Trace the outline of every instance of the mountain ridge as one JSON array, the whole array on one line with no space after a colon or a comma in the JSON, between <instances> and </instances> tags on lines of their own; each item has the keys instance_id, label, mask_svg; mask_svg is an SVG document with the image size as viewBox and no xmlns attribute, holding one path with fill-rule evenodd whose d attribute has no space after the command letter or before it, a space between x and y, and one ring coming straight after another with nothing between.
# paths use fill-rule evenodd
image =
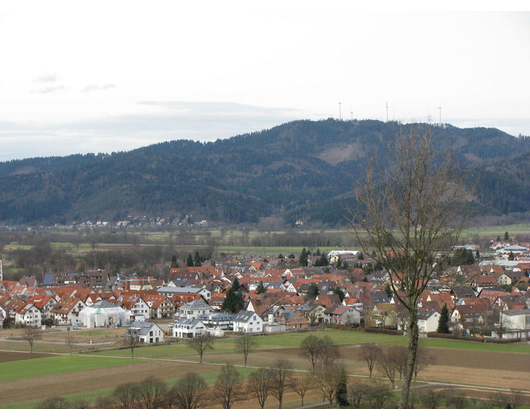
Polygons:
<instances>
[{"instance_id":1,"label":"mountain ridge","mask_svg":"<svg viewBox=\"0 0 530 420\"><path fill-rule=\"evenodd\" d=\"M354 182L361 175L371 155L384 156L384 143L393 141L396 124L377 121L301 120L287 123L269 129L206 143L190 140L175 140L147 146L128 152L25 159L0 163L0 221L17 224L41 222L50 224L86 220L120 220L131 214L180 218L189 213L213 222L234 223L257 223L261 217L277 216L292 224L297 220L320 221L329 225L343 225L345 221L339 214L350 200ZM497 129L481 128L462 129L448 125L443 128L430 125L438 152L443 153L445 145L450 144L460 165L471 170L473 182L477 187L478 206L485 215L529 211L530 193L528 171L524 164L530 158L530 140L511 136ZM425 124L406 124L400 128L425 127Z\"/></svg>"}]
</instances>

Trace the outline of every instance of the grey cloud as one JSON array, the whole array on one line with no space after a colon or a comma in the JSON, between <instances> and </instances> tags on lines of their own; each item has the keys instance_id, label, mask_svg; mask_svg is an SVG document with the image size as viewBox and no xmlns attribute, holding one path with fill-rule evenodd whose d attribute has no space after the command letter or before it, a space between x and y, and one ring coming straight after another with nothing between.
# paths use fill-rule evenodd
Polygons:
<instances>
[{"instance_id":1,"label":"grey cloud","mask_svg":"<svg viewBox=\"0 0 530 420\"><path fill-rule=\"evenodd\" d=\"M47 87L45 88L32 90L31 93L45 94L50 93L67 90L65 86L50 86L52 87Z\"/></svg>"},{"instance_id":2,"label":"grey cloud","mask_svg":"<svg viewBox=\"0 0 530 420\"><path fill-rule=\"evenodd\" d=\"M82 89L82 92L105 91L103 90L114 89L116 88L116 85L112 84L105 84L103 85L89 85Z\"/></svg>"},{"instance_id":3,"label":"grey cloud","mask_svg":"<svg viewBox=\"0 0 530 420\"><path fill-rule=\"evenodd\" d=\"M178 111L195 112L209 114L267 114L271 115L288 112L296 112L296 110L287 108L273 108L236 103L224 102L196 102L174 101L143 101L137 103L141 105L155 106L164 108L170 110Z\"/></svg>"},{"instance_id":4,"label":"grey cloud","mask_svg":"<svg viewBox=\"0 0 530 420\"><path fill-rule=\"evenodd\" d=\"M160 113L150 114L129 114L110 117L79 120L61 124L41 123L31 123L23 124L4 121L0 121L0 161L26 157L61 155L66 155L74 153L105 152L128 150L164 141L183 139L210 141L270 128L295 119L308 118L300 111L275 108L266 108L234 104L223 104L193 103L193 107L187 102L188 107L194 111L184 114L175 109L171 110L163 109Z\"/></svg>"},{"instance_id":5,"label":"grey cloud","mask_svg":"<svg viewBox=\"0 0 530 420\"><path fill-rule=\"evenodd\" d=\"M55 73L51 74L46 73L46 74L41 75L34 78L33 81L33 82L38 83L53 83L57 81L57 76Z\"/></svg>"}]
</instances>

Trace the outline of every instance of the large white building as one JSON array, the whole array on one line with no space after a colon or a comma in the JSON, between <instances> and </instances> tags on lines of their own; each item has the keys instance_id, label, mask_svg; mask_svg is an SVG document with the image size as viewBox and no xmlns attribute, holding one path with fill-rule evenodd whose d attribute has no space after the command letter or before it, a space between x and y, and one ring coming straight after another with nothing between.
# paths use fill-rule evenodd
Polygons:
<instances>
[{"instance_id":1,"label":"large white building","mask_svg":"<svg viewBox=\"0 0 530 420\"><path fill-rule=\"evenodd\" d=\"M79 312L79 325L89 328L100 327L111 327L125 325L129 324L129 317L126 310L107 301L103 300L85 308Z\"/></svg>"}]
</instances>

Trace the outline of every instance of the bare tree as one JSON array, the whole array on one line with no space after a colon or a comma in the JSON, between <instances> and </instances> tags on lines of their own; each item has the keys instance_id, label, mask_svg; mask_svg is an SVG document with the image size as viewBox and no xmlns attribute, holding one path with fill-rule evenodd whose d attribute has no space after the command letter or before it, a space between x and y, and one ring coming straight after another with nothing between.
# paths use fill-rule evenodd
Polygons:
<instances>
[{"instance_id":1,"label":"bare tree","mask_svg":"<svg viewBox=\"0 0 530 420\"><path fill-rule=\"evenodd\" d=\"M247 384L247 389L250 395L255 396L262 410L263 409L267 398L271 390L272 386L272 372L268 369L262 367L257 370L250 373L248 377Z\"/></svg>"},{"instance_id":2,"label":"bare tree","mask_svg":"<svg viewBox=\"0 0 530 420\"><path fill-rule=\"evenodd\" d=\"M316 372L316 366L321 350L321 340L314 335L309 335L303 340L300 346L300 355L306 358L310 362L312 369L312 373L315 374Z\"/></svg>"},{"instance_id":3,"label":"bare tree","mask_svg":"<svg viewBox=\"0 0 530 420\"><path fill-rule=\"evenodd\" d=\"M382 354L381 348L377 344L373 343L363 343L360 347L359 359L366 361L369 371L369 377L372 377L373 370L378 360Z\"/></svg>"},{"instance_id":4,"label":"bare tree","mask_svg":"<svg viewBox=\"0 0 530 420\"><path fill-rule=\"evenodd\" d=\"M427 409L435 409L441 406L443 398L444 398L443 394L431 388L424 392L420 394L420 400L423 407Z\"/></svg>"},{"instance_id":5,"label":"bare tree","mask_svg":"<svg viewBox=\"0 0 530 420\"><path fill-rule=\"evenodd\" d=\"M418 349L417 358L414 369L414 380L416 383L419 372L426 368L427 366L432 365L435 361L435 357L427 353L426 349L420 346Z\"/></svg>"},{"instance_id":6,"label":"bare tree","mask_svg":"<svg viewBox=\"0 0 530 420\"><path fill-rule=\"evenodd\" d=\"M210 350L214 349L213 337L205 334L200 334L191 339L187 340L187 345L198 353L200 357L200 364L202 364L203 359L203 355L206 350Z\"/></svg>"},{"instance_id":7,"label":"bare tree","mask_svg":"<svg viewBox=\"0 0 530 420\"><path fill-rule=\"evenodd\" d=\"M398 356L397 358L391 349L381 356L380 361L378 365L381 372L383 374L390 380L393 388L395 387L396 376L399 370L400 361Z\"/></svg>"},{"instance_id":8,"label":"bare tree","mask_svg":"<svg viewBox=\"0 0 530 420\"><path fill-rule=\"evenodd\" d=\"M30 348L30 353L33 353L33 350L35 342L39 339L41 335L40 330L39 330L35 328L28 328L24 330L24 339L29 342Z\"/></svg>"},{"instance_id":9,"label":"bare tree","mask_svg":"<svg viewBox=\"0 0 530 420\"><path fill-rule=\"evenodd\" d=\"M204 400L207 388L207 383L200 375L194 372L190 372L178 380L168 393L168 401L170 406L175 406L179 409L196 409L200 407Z\"/></svg>"},{"instance_id":10,"label":"bare tree","mask_svg":"<svg viewBox=\"0 0 530 420\"><path fill-rule=\"evenodd\" d=\"M70 350L70 355L72 355L74 346L75 346L77 341L75 336L71 334L67 334L66 340L66 344L69 346Z\"/></svg>"},{"instance_id":11,"label":"bare tree","mask_svg":"<svg viewBox=\"0 0 530 420\"><path fill-rule=\"evenodd\" d=\"M334 407L334 404L339 387L344 371L344 367L340 365L335 364L329 365L323 365L321 369L318 370L315 379L317 385L321 390L324 398L328 401L330 410Z\"/></svg>"},{"instance_id":12,"label":"bare tree","mask_svg":"<svg viewBox=\"0 0 530 420\"><path fill-rule=\"evenodd\" d=\"M235 352L243 355L244 359L244 366L247 367L248 355L252 352L256 351L259 346L257 339L252 335L244 334L244 335L235 340L235 346L234 350Z\"/></svg>"},{"instance_id":13,"label":"bare tree","mask_svg":"<svg viewBox=\"0 0 530 420\"><path fill-rule=\"evenodd\" d=\"M301 406L305 405L304 404L304 398L307 392L314 387L314 378L307 375L299 375L292 378L290 384L291 389L298 394L301 398Z\"/></svg>"},{"instance_id":14,"label":"bare tree","mask_svg":"<svg viewBox=\"0 0 530 420\"><path fill-rule=\"evenodd\" d=\"M376 168L372 162L367 169L365 179L359 182L356 191L357 208L351 212L351 224L356 240L366 254L374 248L377 259L392 280L390 284L396 298L402 303L408 314L407 328L409 337L407 363L400 406L407 409L410 389L418 347L417 303L420 296L429 281L456 245L465 221L460 204L464 201L465 195L462 181L457 176L454 163L448 154L445 159L439 159L436 153L432 136L428 126L423 133L415 126L410 126L406 134L400 125L394 144L388 147L389 161ZM400 287L406 292L404 298L396 293Z\"/></svg>"},{"instance_id":15,"label":"bare tree","mask_svg":"<svg viewBox=\"0 0 530 420\"><path fill-rule=\"evenodd\" d=\"M278 399L279 403L279 409L283 408L282 407L283 399L284 394L288 388L290 380L292 376L292 372L293 366L291 362L284 358L280 356L270 368L272 377L272 382L271 393L274 397Z\"/></svg>"},{"instance_id":16,"label":"bare tree","mask_svg":"<svg viewBox=\"0 0 530 420\"><path fill-rule=\"evenodd\" d=\"M244 397L244 392L242 380L240 373L235 368L232 364L227 363L222 369L216 381L212 396L213 400L219 404L225 409L231 409L234 403L243 399Z\"/></svg>"},{"instance_id":17,"label":"bare tree","mask_svg":"<svg viewBox=\"0 0 530 420\"><path fill-rule=\"evenodd\" d=\"M123 342L126 347L131 350L131 358L134 358L134 350L140 346L140 344L137 332L135 329L128 329L125 334L123 338Z\"/></svg>"},{"instance_id":18,"label":"bare tree","mask_svg":"<svg viewBox=\"0 0 530 420\"><path fill-rule=\"evenodd\" d=\"M360 408L363 400L369 391L369 387L365 384L361 383L354 383L350 388L348 396L348 400L351 406L356 409Z\"/></svg>"},{"instance_id":19,"label":"bare tree","mask_svg":"<svg viewBox=\"0 0 530 420\"><path fill-rule=\"evenodd\" d=\"M130 409L134 408L137 400L139 396L139 387L137 383L125 383L119 385L115 388L113 392L112 397L120 409Z\"/></svg>"},{"instance_id":20,"label":"bare tree","mask_svg":"<svg viewBox=\"0 0 530 420\"><path fill-rule=\"evenodd\" d=\"M366 394L366 398L371 408L375 409L379 409L384 408L391 396L390 389L383 383L378 381L372 386L368 387L368 390Z\"/></svg>"},{"instance_id":21,"label":"bare tree","mask_svg":"<svg viewBox=\"0 0 530 420\"><path fill-rule=\"evenodd\" d=\"M71 408L70 405L66 399L62 397L52 397L45 400L38 404L36 408L39 409L67 409Z\"/></svg>"},{"instance_id":22,"label":"bare tree","mask_svg":"<svg viewBox=\"0 0 530 420\"><path fill-rule=\"evenodd\" d=\"M162 380L155 378L151 377L146 379L139 383L138 388L138 395L140 404L142 408L149 409L153 409L162 408L165 402L167 391L167 384Z\"/></svg>"},{"instance_id":23,"label":"bare tree","mask_svg":"<svg viewBox=\"0 0 530 420\"><path fill-rule=\"evenodd\" d=\"M320 345L319 360L321 364L325 367L332 366L335 362L340 356L340 352L339 348L333 341L330 337L326 335L320 341Z\"/></svg>"}]
</instances>

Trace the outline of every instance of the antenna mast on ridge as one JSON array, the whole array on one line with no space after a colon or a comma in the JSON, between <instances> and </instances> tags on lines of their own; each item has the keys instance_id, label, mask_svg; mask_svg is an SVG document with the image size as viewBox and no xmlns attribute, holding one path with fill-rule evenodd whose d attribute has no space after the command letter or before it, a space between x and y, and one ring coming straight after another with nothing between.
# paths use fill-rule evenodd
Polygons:
<instances>
[{"instance_id":1,"label":"antenna mast on ridge","mask_svg":"<svg viewBox=\"0 0 530 420\"><path fill-rule=\"evenodd\" d=\"M388 113L388 102L386 102L386 122L390 121L389 120Z\"/></svg>"}]
</instances>

